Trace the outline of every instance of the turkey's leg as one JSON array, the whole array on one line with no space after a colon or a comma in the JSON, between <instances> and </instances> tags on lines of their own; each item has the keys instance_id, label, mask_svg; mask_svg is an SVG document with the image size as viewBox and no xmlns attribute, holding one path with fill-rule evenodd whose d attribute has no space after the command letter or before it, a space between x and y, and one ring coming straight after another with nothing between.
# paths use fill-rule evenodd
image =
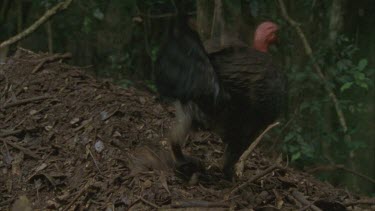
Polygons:
<instances>
[{"instance_id":1,"label":"turkey's leg","mask_svg":"<svg viewBox=\"0 0 375 211\"><path fill-rule=\"evenodd\" d=\"M236 129L238 130L231 130L226 133L223 140L227 145L224 154L224 161L223 170L224 174L227 179L232 179L234 172L234 168L239 159L242 155L247 149L257 136L259 131L263 131L264 128L263 125L256 125L256 123L248 123L247 125L245 124L241 125L244 126Z\"/></svg>"},{"instance_id":2,"label":"turkey's leg","mask_svg":"<svg viewBox=\"0 0 375 211\"><path fill-rule=\"evenodd\" d=\"M182 151L182 147L189 132L191 127L192 121L191 115L189 113L185 112L180 102L176 102L175 104L176 114L175 121L174 125L171 130L169 140L173 156L176 162L184 162L187 160L186 159Z\"/></svg>"},{"instance_id":3,"label":"turkey's leg","mask_svg":"<svg viewBox=\"0 0 375 211\"><path fill-rule=\"evenodd\" d=\"M192 123L192 114L190 109L185 109L183 104L182 106L180 102L176 102L175 105L176 111L176 115L175 124L172 129L170 135L169 140L173 157L174 157L176 168L177 171L189 177L194 173L200 169L200 164L198 160L194 159L183 154L182 149L182 145L184 145L185 140L190 130Z\"/></svg>"},{"instance_id":4,"label":"turkey's leg","mask_svg":"<svg viewBox=\"0 0 375 211\"><path fill-rule=\"evenodd\" d=\"M237 162L241 156L247 148L249 144L240 143L236 142L233 141L232 143L228 143L226 146L224 154L224 160L223 169L224 175L226 179L231 180L233 176L234 172L234 167Z\"/></svg>"}]
</instances>

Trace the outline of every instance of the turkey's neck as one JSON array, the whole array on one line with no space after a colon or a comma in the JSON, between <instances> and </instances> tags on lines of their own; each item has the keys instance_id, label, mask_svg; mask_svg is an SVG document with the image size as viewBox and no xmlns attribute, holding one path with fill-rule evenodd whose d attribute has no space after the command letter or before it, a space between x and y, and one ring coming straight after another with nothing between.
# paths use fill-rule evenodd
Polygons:
<instances>
[{"instance_id":1,"label":"turkey's neck","mask_svg":"<svg viewBox=\"0 0 375 211\"><path fill-rule=\"evenodd\" d=\"M268 44L265 40L255 39L254 40L253 45L254 49L258 50L259 51L266 53L268 52Z\"/></svg>"}]
</instances>

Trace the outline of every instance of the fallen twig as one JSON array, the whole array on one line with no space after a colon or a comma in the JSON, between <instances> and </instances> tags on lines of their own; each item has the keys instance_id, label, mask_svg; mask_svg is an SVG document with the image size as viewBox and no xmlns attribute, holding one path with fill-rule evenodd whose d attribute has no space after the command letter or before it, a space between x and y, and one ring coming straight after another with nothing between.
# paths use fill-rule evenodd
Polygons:
<instances>
[{"instance_id":1,"label":"fallen twig","mask_svg":"<svg viewBox=\"0 0 375 211\"><path fill-rule=\"evenodd\" d=\"M312 210L317 211L322 211L321 209L314 205L305 198L303 194L296 190L295 189L292 193L293 197L298 201L305 206L307 206L311 208Z\"/></svg>"},{"instance_id":2,"label":"fallen twig","mask_svg":"<svg viewBox=\"0 0 375 211\"><path fill-rule=\"evenodd\" d=\"M367 176L361 173L355 171L351 169L347 168L343 165L325 165L323 166L319 166L305 171L311 173L313 173L319 171L333 171L339 169L339 170L343 170L357 176L362 178L374 184L375 184L375 180L374 179Z\"/></svg>"},{"instance_id":3,"label":"fallen twig","mask_svg":"<svg viewBox=\"0 0 375 211\"><path fill-rule=\"evenodd\" d=\"M221 207L226 208L231 206L224 202L215 202L196 200L190 200L188 201L180 201L176 202L171 205L172 208L191 208L196 207L213 208L217 208Z\"/></svg>"},{"instance_id":4,"label":"fallen twig","mask_svg":"<svg viewBox=\"0 0 375 211\"><path fill-rule=\"evenodd\" d=\"M88 181L80 191L79 189L79 192L77 194L73 199L63 210L64 211L68 210L76 201L79 197L83 195L87 190L87 189L91 187L93 181L92 180L92 179Z\"/></svg>"},{"instance_id":5,"label":"fallen twig","mask_svg":"<svg viewBox=\"0 0 375 211\"><path fill-rule=\"evenodd\" d=\"M67 53L63 54L57 54L44 58L32 71L32 73L36 73L44 64L48 62L52 62L59 59L65 59L70 58L72 57L71 53Z\"/></svg>"},{"instance_id":6,"label":"fallen twig","mask_svg":"<svg viewBox=\"0 0 375 211\"><path fill-rule=\"evenodd\" d=\"M102 172L99 167L95 158L92 153L90 149L90 146L88 145L87 144L86 148L88 151L93 160L94 163L100 174L102 174Z\"/></svg>"},{"instance_id":7,"label":"fallen twig","mask_svg":"<svg viewBox=\"0 0 375 211\"><path fill-rule=\"evenodd\" d=\"M46 95L48 96L42 96L34 97L26 99L15 101L17 102L9 103L3 106L4 109L11 107L20 105L29 103L30 102L38 101L48 99L52 97L50 96Z\"/></svg>"},{"instance_id":8,"label":"fallen twig","mask_svg":"<svg viewBox=\"0 0 375 211\"><path fill-rule=\"evenodd\" d=\"M76 132L80 130L86 126L90 123L92 122L93 118L91 117L90 119L83 121L81 125L73 130L75 131L73 132Z\"/></svg>"},{"instance_id":9,"label":"fallen twig","mask_svg":"<svg viewBox=\"0 0 375 211\"><path fill-rule=\"evenodd\" d=\"M7 205L12 204L12 202L16 199L14 198L10 198L10 199L0 202L0 206L4 206Z\"/></svg>"},{"instance_id":10,"label":"fallen twig","mask_svg":"<svg viewBox=\"0 0 375 211\"><path fill-rule=\"evenodd\" d=\"M224 199L227 199L232 195L242 188L255 181L259 179L269 173L277 169L281 169L282 167L277 164L275 165L273 165L264 170L265 171L260 172L252 177L250 179L238 186L233 189L232 190L231 192L224 197Z\"/></svg>"},{"instance_id":11,"label":"fallen twig","mask_svg":"<svg viewBox=\"0 0 375 211\"><path fill-rule=\"evenodd\" d=\"M375 205L375 199L362 199L364 200L350 201L352 202L343 203L344 206L349 207L347 206L352 206L361 204L366 205Z\"/></svg>"},{"instance_id":12,"label":"fallen twig","mask_svg":"<svg viewBox=\"0 0 375 211\"><path fill-rule=\"evenodd\" d=\"M118 107L113 110L115 111L113 111L106 116L101 119L103 121L105 121L112 117L115 113L116 115L116 111L117 113L121 107L122 106L116 106Z\"/></svg>"},{"instance_id":13,"label":"fallen twig","mask_svg":"<svg viewBox=\"0 0 375 211\"><path fill-rule=\"evenodd\" d=\"M151 206L156 209L160 209L160 206L157 205L147 200L142 197L139 197L140 200L145 203Z\"/></svg>"},{"instance_id":14,"label":"fallen twig","mask_svg":"<svg viewBox=\"0 0 375 211\"><path fill-rule=\"evenodd\" d=\"M314 202L309 202L309 204L304 206L305 207L303 207L297 210L300 211L304 211L308 209L313 205L314 205Z\"/></svg>"},{"instance_id":15,"label":"fallen twig","mask_svg":"<svg viewBox=\"0 0 375 211\"><path fill-rule=\"evenodd\" d=\"M58 13L60 11L64 10L70 5L73 0L66 0L57 4L53 7L45 12L45 14L41 17L39 19L26 29L18 34L1 43L0 46L0 48L2 48L17 42L30 34L34 31L41 25L54 15Z\"/></svg>"},{"instance_id":16,"label":"fallen twig","mask_svg":"<svg viewBox=\"0 0 375 211\"><path fill-rule=\"evenodd\" d=\"M5 131L1 131L0 136L0 137L4 137L18 134L19 133L23 132L23 131L22 129L18 129L18 130Z\"/></svg>"},{"instance_id":17,"label":"fallen twig","mask_svg":"<svg viewBox=\"0 0 375 211\"><path fill-rule=\"evenodd\" d=\"M236 175L240 177L242 176L245 162L251 153L262 139L265 134L271 129L276 126L280 124L280 122L275 122L267 127L255 140L249 147L242 155L236 165Z\"/></svg>"},{"instance_id":18,"label":"fallen twig","mask_svg":"<svg viewBox=\"0 0 375 211\"><path fill-rule=\"evenodd\" d=\"M13 142L9 141L5 139L0 139L3 141L8 145L12 146L12 147L17 149L21 151L25 154L35 159L40 159L42 158L35 153L30 150L23 147Z\"/></svg>"}]
</instances>

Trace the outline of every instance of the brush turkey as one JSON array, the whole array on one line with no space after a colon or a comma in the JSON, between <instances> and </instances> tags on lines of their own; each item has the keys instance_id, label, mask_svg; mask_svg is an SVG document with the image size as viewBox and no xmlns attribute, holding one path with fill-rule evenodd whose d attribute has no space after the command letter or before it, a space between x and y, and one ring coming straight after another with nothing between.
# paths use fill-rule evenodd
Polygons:
<instances>
[{"instance_id":1,"label":"brush turkey","mask_svg":"<svg viewBox=\"0 0 375 211\"><path fill-rule=\"evenodd\" d=\"M177 170L187 175L196 171L199 165L194 160L183 153L182 146L191 128L196 126L207 129L218 134L226 145L224 155L223 171L226 178L232 178L235 164L243 153L251 143L266 127L277 119L285 103L286 93L286 81L285 74L273 63L272 58L268 53L268 46L276 41L276 34L278 27L275 23L267 21L260 24L256 29L254 36L253 48L238 42L213 50L207 53L197 33L189 27L186 16L178 16L169 29L166 41L163 44L156 62L155 80L157 88L161 96L172 98L176 100L176 122L170 133L169 139L173 156L175 160Z\"/></svg>"}]
</instances>

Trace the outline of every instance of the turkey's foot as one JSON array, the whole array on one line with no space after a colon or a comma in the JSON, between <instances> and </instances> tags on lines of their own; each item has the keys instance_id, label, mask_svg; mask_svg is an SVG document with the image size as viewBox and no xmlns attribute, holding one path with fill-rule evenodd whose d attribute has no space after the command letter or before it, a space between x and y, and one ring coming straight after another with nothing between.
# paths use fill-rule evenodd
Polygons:
<instances>
[{"instance_id":1,"label":"turkey's foot","mask_svg":"<svg viewBox=\"0 0 375 211\"><path fill-rule=\"evenodd\" d=\"M184 177L184 178L189 180L193 175L193 174L203 172L204 170L204 168L200 160L196 158L187 156L185 156L184 160L179 160L175 162L175 172L180 176Z\"/></svg>"}]
</instances>

